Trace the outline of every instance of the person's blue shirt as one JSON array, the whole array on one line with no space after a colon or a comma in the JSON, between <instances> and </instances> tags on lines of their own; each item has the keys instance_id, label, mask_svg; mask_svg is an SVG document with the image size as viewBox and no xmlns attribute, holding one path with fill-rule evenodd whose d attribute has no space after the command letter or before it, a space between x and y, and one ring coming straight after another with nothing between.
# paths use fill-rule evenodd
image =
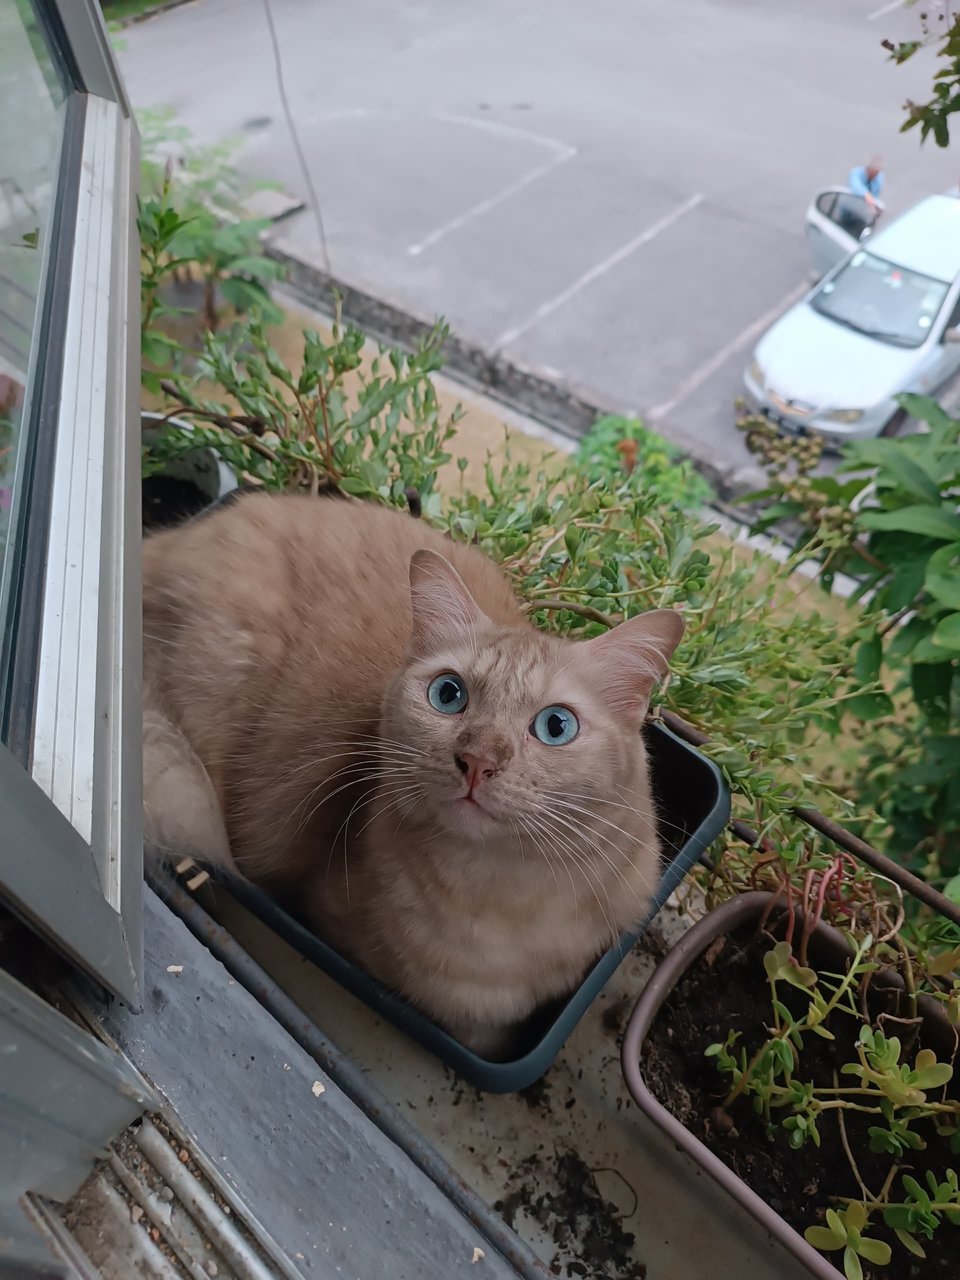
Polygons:
<instances>
[{"instance_id":1,"label":"person's blue shirt","mask_svg":"<svg viewBox=\"0 0 960 1280\"><path fill-rule=\"evenodd\" d=\"M879 198L883 187L884 176L882 171L877 171L870 177L866 166L856 166L849 172L848 185L852 193L863 198L868 194L875 198Z\"/></svg>"}]
</instances>

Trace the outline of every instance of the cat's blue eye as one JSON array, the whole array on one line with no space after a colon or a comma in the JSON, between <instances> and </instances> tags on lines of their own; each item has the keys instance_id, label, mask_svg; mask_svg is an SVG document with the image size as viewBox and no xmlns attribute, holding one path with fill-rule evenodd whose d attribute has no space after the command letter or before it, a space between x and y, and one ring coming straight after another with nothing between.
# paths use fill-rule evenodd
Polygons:
<instances>
[{"instance_id":1,"label":"cat's blue eye","mask_svg":"<svg viewBox=\"0 0 960 1280\"><path fill-rule=\"evenodd\" d=\"M553 705L545 708L538 713L530 726L533 736L546 745L565 745L574 739L579 731L579 722L575 714L567 707Z\"/></svg>"},{"instance_id":2,"label":"cat's blue eye","mask_svg":"<svg viewBox=\"0 0 960 1280\"><path fill-rule=\"evenodd\" d=\"M435 678L428 687L427 694L429 702L434 709L444 714L457 714L463 711L467 704L468 698L466 686L459 676L447 673Z\"/></svg>"}]
</instances>

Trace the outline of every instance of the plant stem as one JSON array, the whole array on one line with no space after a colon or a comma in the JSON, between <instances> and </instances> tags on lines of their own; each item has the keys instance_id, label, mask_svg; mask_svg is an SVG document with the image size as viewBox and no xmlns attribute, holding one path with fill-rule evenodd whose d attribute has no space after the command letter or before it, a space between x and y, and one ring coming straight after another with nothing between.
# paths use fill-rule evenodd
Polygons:
<instances>
[{"instance_id":1,"label":"plant stem","mask_svg":"<svg viewBox=\"0 0 960 1280\"><path fill-rule=\"evenodd\" d=\"M843 1148L855 1178L866 1202L873 1198L865 1184L849 1143L844 1117L844 1110L841 1106L838 1112L839 1131ZM836 1089L838 1079L836 1070L833 1074L834 1085Z\"/></svg>"},{"instance_id":2,"label":"plant stem","mask_svg":"<svg viewBox=\"0 0 960 1280\"><path fill-rule=\"evenodd\" d=\"M542 610L549 610L556 611L565 610L599 623L609 628L616 626L615 621L590 606L554 599L533 601L524 607L525 612L532 613Z\"/></svg>"},{"instance_id":3,"label":"plant stem","mask_svg":"<svg viewBox=\"0 0 960 1280\"><path fill-rule=\"evenodd\" d=\"M328 472L335 481L339 479L338 473L334 462L334 458L327 403L327 392L321 377L317 383L317 393L320 405L326 454L326 460Z\"/></svg>"}]
</instances>

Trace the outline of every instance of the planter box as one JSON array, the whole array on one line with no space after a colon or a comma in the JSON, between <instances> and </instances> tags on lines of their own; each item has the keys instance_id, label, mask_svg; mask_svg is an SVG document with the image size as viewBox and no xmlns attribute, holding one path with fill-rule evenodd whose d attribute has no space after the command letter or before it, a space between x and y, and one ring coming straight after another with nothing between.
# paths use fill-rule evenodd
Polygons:
<instances>
[{"instance_id":1,"label":"planter box","mask_svg":"<svg viewBox=\"0 0 960 1280\"><path fill-rule=\"evenodd\" d=\"M842 1272L812 1246L656 1098L644 1080L641 1060L644 1044L665 1002L686 974L717 939L759 919L778 900L768 892L747 892L727 902L696 923L669 952L649 981L633 1011L623 1039L621 1060L626 1086L644 1117L655 1125L670 1142L737 1203L769 1236L803 1266L804 1273L819 1280L842 1280ZM953 1057L956 1037L936 1002L921 994L918 1008L924 1019L922 1040L944 1058ZM811 963L816 967L816 956L824 957L840 971L852 955L848 943L837 930L821 921L811 933ZM874 973L874 981L903 990L900 975L886 970ZM780 916L787 911L780 899ZM766 982L759 973L758 988Z\"/></svg>"},{"instance_id":2,"label":"planter box","mask_svg":"<svg viewBox=\"0 0 960 1280\"><path fill-rule=\"evenodd\" d=\"M570 997L538 1011L526 1025L522 1055L502 1063L481 1058L401 998L384 988L258 889L232 879L227 884L232 894L292 947L331 976L380 1015L424 1046L478 1089L501 1093L523 1089L543 1075L584 1013L675 888L725 826L730 815L729 796L718 767L662 726L651 724L646 731L655 794L662 825L663 862L659 886L647 920L599 958Z\"/></svg>"},{"instance_id":3,"label":"planter box","mask_svg":"<svg viewBox=\"0 0 960 1280\"><path fill-rule=\"evenodd\" d=\"M199 514L237 488L237 480L230 468L220 460L214 450L206 447L199 447L188 454L170 462L162 471L142 480L143 521L145 530L167 527ZM141 414L142 442L147 445L159 437L165 420L161 414L145 412ZM169 421L184 431L192 430L188 423L174 419Z\"/></svg>"}]
</instances>

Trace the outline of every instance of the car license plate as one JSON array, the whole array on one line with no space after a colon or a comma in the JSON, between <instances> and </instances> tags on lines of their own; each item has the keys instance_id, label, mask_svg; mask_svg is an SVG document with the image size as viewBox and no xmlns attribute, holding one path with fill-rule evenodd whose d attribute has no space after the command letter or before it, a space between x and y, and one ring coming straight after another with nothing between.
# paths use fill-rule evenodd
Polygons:
<instances>
[{"instance_id":1,"label":"car license plate","mask_svg":"<svg viewBox=\"0 0 960 1280\"><path fill-rule=\"evenodd\" d=\"M797 436L806 435L805 428L783 417L765 406L762 410L763 415L774 425L784 433Z\"/></svg>"}]
</instances>

